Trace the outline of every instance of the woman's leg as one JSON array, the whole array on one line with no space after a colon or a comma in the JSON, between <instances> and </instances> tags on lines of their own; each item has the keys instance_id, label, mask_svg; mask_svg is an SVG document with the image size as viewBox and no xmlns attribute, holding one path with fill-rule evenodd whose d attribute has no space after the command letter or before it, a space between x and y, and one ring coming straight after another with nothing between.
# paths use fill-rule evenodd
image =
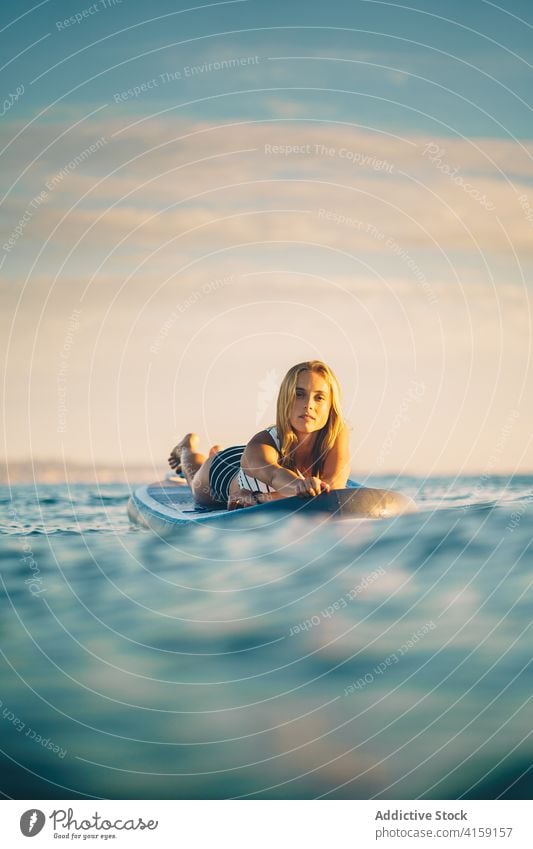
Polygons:
<instances>
[{"instance_id":1,"label":"woman's leg","mask_svg":"<svg viewBox=\"0 0 533 849\"><path fill-rule=\"evenodd\" d=\"M198 447L199 439L196 433L188 433L183 438L175 447L172 451L168 459L169 465L175 470L180 468L187 480L189 486L192 486L192 481L196 473L207 458L202 454L198 453Z\"/></svg>"},{"instance_id":2,"label":"woman's leg","mask_svg":"<svg viewBox=\"0 0 533 849\"><path fill-rule=\"evenodd\" d=\"M194 433L188 433L172 451L168 461L173 469L180 467L188 482L197 503L204 506L209 506L216 503L211 494L209 483L209 471L212 461L212 457L220 450L220 446L214 445L210 450L208 459L198 451L199 437Z\"/></svg>"}]
</instances>

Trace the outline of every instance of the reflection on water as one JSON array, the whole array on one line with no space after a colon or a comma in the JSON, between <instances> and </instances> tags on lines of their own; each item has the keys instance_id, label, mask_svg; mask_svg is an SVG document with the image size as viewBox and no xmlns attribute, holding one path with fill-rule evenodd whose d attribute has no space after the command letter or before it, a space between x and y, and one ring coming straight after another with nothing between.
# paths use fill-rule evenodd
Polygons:
<instances>
[{"instance_id":1,"label":"reflection on water","mask_svg":"<svg viewBox=\"0 0 533 849\"><path fill-rule=\"evenodd\" d=\"M256 530L181 529L172 540L129 529L125 516L126 490L121 486L43 487L38 494L29 486L2 492L2 681L0 721L3 792L15 798L425 798L492 797L530 798L532 789L530 727L531 669L531 479L461 480L396 481L394 486L418 498L422 512L383 522L286 519Z\"/></svg>"}]
</instances>

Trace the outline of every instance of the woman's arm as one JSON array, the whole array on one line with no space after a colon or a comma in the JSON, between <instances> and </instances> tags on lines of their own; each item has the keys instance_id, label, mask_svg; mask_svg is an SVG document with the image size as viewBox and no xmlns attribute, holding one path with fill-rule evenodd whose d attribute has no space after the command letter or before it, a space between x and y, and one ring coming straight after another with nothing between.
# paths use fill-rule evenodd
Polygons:
<instances>
[{"instance_id":1,"label":"woman's arm","mask_svg":"<svg viewBox=\"0 0 533 849\"><path fill-rule=\"evenodd\" d=\"M351 460L349 442L349 431L347 425L344 423L338 437L333 447L326 457L321 479L330 485L330 489L341 489L345 488L350 472Z\"/></svg>"},{"instance_id":2,"label":"woman's arm","mask_svg":"<svg viewBox=\"0 0 533 849\"><path fill-rule=\"evenodd\" d=\"M241 466L246 474L256 478L284 496L291 496L299 494L297 483L300 479L298 475L290 470L279 466L277 448L272 445L271 438L267 431L262 431L254 436L248 443L241 459Z\"/></svg>"},{"instance_id":3,"label":"woman's arm","mask_svg":"<svg viewBox=\"0 0 533 849\"><path fill-rule=\"evenodd\" d=\"M330 487L329 483L317 477L303 477L299 474L281 466L278 461L278 451L271 443L271 438L267 431L263 431L254 436L247 445L241 460L241 465L245 473L256 478L269 486L282 496L287 497L298 495L305 496L318 494L322 491L329 491Z\"/></svg>"}]
</instances>

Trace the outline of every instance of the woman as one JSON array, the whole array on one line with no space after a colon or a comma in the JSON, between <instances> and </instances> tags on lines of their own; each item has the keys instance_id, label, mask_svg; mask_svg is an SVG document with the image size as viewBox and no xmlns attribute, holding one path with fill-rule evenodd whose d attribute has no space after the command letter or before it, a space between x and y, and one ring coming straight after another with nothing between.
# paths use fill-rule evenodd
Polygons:
<instances>
[{"instance_id":1,"label":"woman","mask_svg":"<svg viewBox=\"0 0 533 849\"><path fill-rule=\"evenodd\" d=\"M315 496L322 492L345 487L350 469L348 429L341 416L339 384L334 374L324 362L313 360L292 366L282 381L277 400L277 425L255 435L246 446L236 446L222 450L214 445L207 459L198 452L198 436L193 433L187 434L170 454L169 463L172 468L183 472L198 504L202 506L225 506L229 509L248 506L276 498L294 496Z\"/></svg>"}]
</instances>

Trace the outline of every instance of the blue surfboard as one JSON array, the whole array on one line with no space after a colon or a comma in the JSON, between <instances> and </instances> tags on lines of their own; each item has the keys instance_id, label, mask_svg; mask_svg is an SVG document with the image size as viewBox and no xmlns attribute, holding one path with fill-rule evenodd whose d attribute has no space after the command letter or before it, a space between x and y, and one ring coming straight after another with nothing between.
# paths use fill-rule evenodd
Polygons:
<instances>
[{"instance_id":1,"label":"blue surfboard","mask_svg":"<svg viewBox=\"0 0 533 849\"><path fill-rule=\"evenodd\" d=\"M327 514L335 518L386 518L417 509L412 500L403 494L387 490L364 487L349 479L347 488L336 490L313 497L290 497L235 510L203 508L195 505L191 491L184 479L172 475L171 479L139 487L133 492L128 503L128 516L133 523L162 535L177 527L194 523L226 527L233 523L245 524L256 519L266 519L294 515L310 516L318 514Z\"/></svg>"}]
</instances>

